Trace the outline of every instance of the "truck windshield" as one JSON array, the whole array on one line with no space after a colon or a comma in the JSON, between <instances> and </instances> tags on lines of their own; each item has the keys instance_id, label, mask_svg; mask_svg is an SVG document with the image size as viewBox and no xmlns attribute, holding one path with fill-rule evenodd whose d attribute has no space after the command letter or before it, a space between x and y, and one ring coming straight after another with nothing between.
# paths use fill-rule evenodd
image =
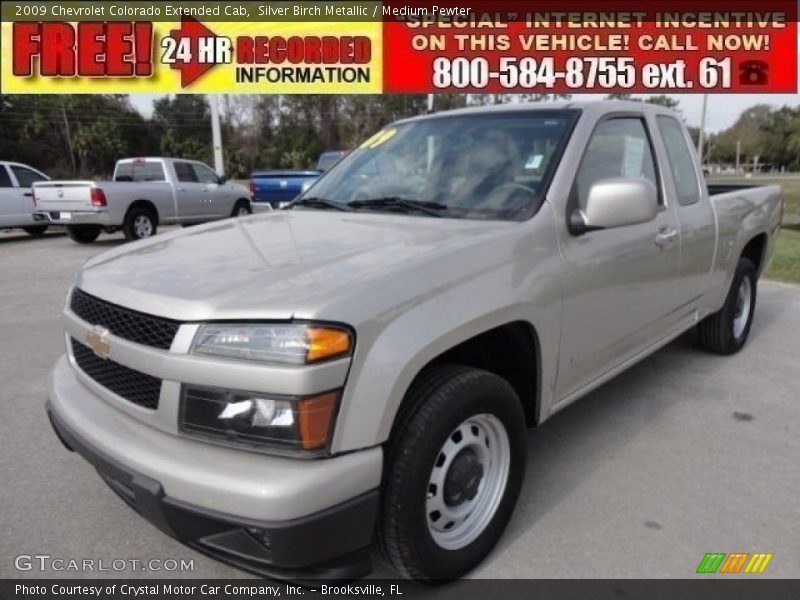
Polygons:
<instances>
[{"instance_id":1,"label":"truck windshield","mask_svg":"<svg viewBox=\"0 0 800 600\"><path fill-rule=\"evenodd\" d=\"M431 211L439 211L441 217L501 220L517 220L528 218L538 210L577 113L573 111L538 111L437 117L387 126L363 143L324 175L306 195L309 199L330 201L357 210L373 210L431 215Z\"/></svg>"}]
</instances>

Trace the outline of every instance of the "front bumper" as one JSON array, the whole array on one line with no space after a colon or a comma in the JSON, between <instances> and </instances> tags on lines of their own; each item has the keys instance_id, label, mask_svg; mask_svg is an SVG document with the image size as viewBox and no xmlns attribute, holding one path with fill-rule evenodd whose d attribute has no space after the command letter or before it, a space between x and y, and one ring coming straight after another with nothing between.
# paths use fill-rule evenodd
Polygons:
<instances>
[{"instance_id":1,"label":"front bumper","mask_svg":"<svg viewBox=\"0 0 800 600\"><path fill-rule=\"evenodd\" d=\"M33 212L33 218L38 224L71 225L100 225L105 227L112 226L110 213L104 211L65 211L70 213L70 218L67 219L61 218L63 211L45 211L41 210Z\"/></svg>"},{"instance_id":2,"label":"front bumper","mask_svg":"<svg viewBox=\"0 0 800 600\"><path fill-rule=\"evenodd\" d=\"M208 555L257 574L297 581L317 579L345 580L363 576L370 571L369 550L377 511L382 453L376 448L321 460L301 460L273 457L206 444L159 431L128 416L95 395L78 380L68 362L63 358L53 371L48 413L55 430L67 447L76 451L95 467L109 486L140 514L165 533Z\"/></svg>"}]
</instances>

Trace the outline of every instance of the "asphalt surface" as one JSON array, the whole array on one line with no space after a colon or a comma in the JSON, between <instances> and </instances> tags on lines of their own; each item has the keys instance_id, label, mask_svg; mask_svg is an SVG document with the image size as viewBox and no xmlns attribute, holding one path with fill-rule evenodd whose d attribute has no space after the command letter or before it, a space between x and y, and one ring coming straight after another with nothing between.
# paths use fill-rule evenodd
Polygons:
<instances>
[{"instance_id":1,"label":"asphalt surface","mask_svg":"<svg viewBox=\"0 0 800 600\"><path fill-rule=\"evenodd\" d=\"M800 287L762 281L750 343L742 353L726 359L702 353L690 333L559 414L529 435L527 475L518 506L502 542L473 576L488 578L691 578L706 552L769 552L775 555L762 577L800 577ZM193 560L194 571L168 573L173 577L244 577L244 573L207 558L166 537L124 505L79 456L67 452L53 434L44 413L48 371L64 349L59 314L75 271L87 257L122 243L122 235L102 236L95 245L82 246L55 232L36 240L23 233L0 232L0 495L0 577L112 576L159 577L166 573L150 571L95 572L17 571L13 563L18 555L44 554L63 559L159 559ZM377 563L374 576L392 576L386 565Z\"/></svg>"}]
</instances>

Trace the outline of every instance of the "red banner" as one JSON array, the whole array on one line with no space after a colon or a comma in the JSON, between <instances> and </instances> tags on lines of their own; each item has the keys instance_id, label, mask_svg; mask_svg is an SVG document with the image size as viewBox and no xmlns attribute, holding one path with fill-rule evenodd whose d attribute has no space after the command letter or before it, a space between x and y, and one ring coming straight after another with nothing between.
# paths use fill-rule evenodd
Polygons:
<instances>
[{"instance_id":1,"label":"red banner","mask_svg":"<svg viewBox=\"0 0 800 600\"><path fill-rule=\"evenodd\" d=\"M606 93L797 93L797 6L795 1L769 0L758 3L747 0L701 3L682 0L661 3L621 0L601 3L581 1L538 2L514 1L474 3L470 8L455 2L415 3L386 2L384 15L384 92L558 93L587 92Z\"/></svg>"}]
</instances>

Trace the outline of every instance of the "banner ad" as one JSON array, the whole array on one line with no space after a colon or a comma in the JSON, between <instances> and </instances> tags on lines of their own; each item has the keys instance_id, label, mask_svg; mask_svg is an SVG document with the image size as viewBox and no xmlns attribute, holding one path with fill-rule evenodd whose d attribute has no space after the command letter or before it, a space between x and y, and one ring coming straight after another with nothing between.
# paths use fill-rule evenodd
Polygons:
<instances>
[{"instance_id":1,"label":"banner ad","mask_svg":"<svg viewBox=\"0 0 800 600\"><path fill-rule=\"evenodd\" d=\"M4 2L2 6L2 93L556 93L590 92L601 93L793 93L797 91L797 3L784 0L710 2L675 1L642 3L622 0L603 3L570 0L526 2L503 2L84 2Z\"/></svg>"}]
</instances>

